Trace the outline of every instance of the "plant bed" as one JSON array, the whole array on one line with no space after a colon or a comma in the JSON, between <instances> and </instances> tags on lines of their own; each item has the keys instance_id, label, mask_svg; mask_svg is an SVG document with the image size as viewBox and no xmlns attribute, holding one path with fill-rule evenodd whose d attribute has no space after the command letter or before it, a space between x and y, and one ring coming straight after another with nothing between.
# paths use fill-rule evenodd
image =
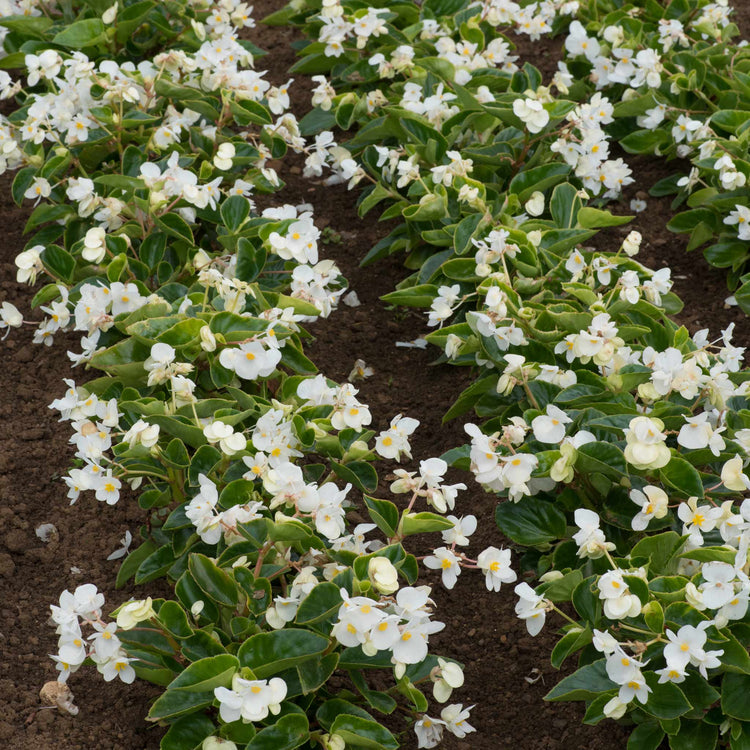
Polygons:
<instances>
[{"instance_id":1,"label":"plant bed","mask_svg":"<svg viewBox=\"0 0 750 750\"><path fill-rule=\"evenodd\" d=\"M14 332L2 343L7 382L19 385L3 404L3 422L6 427L1 477L6 521L0 540L7 552L0 560L5 599L2 629L10 645L0 696L8 695L13 714L0 727L0 738L18 749L60 744L78 748L106 737L113 748L158 748L162 730L142 721L158 689L141 682L129 687L76 677L74 690L81 712L75 719L40 708L37 693L40 683L54 675L45 654L55 652L55 638L45 624L48 607L65 587L72 590L79 582L95 580L109 603L147 595L141 588L114 589L117 563L105 561L126 528L134 531L142 519L124 497L113 510L101 504L69 507L58 477L68 470L67 427L56 424L45 404L60 395L60 378L66 375L68 339L33 349L28 337ZM268 204L311 202L315 207L316 223L329 240L322 252L336 261L361 299L362 307L341 307L330 319L309 327L315 339L305 352L329 378L343 383L359 357L374 368L374 375L356 383L362 398L379 416L372 429L387 429L387 416L402 412L423 422L411 443L414 458L436 456L466 441L460 418L443 426L440 419L471 379L466 368L430 367L431 352L395 346L395 342L409 342L427 332L423 315L389 309L378 301L406 276L395 257L361 270L356 263L387 231L373 219L358 220L353 194L299 177L300 164L288 159L280 169L287 186L284 193L270 197ZM510 597L487 592L479 576L465 575L451 592L440 588L439 575L423 570L420 580L432 585L445 631L431 638L439 652L465 663L466 681L459 699L476 706L471 717L478 731L464 740L447 738L442 747L482 749L513 744L533 748L625 746L627 731L606 722L597 727L581 726L582 711L567 705L541 702L562 674L549 666L548 655L556 639L550 632L531 639L513 613ZM723 273L705 273L705 267L684 254L682 239L665 230L668 199L649 199L650 212L638 216L634 225L647 238L642 255L654 269L663 263L667 251L680 294L687 303L679 318L692 332L701 327L717 330L736 320L735 340L741 345L750 338L745 317L735 310L726 313L722 302L727 293ZM13 260L23 245L20 230L27 217L8 202L4 207L8 227L3 269L8 280L15 272ZM458 471L449 475L451 481L466 481L471 487L459 500L460 512L491 518L496 502ZM263 59L271 81L282 85L293 57L288 53ZM290 38L288 29L254 30L255 43L274 51ZM507 544L492 523L478 531L469 549L474 555L485 546ZM25 310L29 294L24 286L3 281L4 299ZM58 531L46 543L33 534L41 523L53 521ZM643 189L664 175L643 170L635 187ZM622 242L618 227L599 235L597 241ZM308 93L294 100L292 107L302 116ZM428 541L413 548L416 554L429 554L433 548ZM154 597L169 594L153 582L147 592ZM256 9L257 14L277 9L270 3ZM32 593L18 581L33 581ZM413 735L401 746L415 747ZM34 630L30 639L17 635Z\"/></svg>"}]
</instances>

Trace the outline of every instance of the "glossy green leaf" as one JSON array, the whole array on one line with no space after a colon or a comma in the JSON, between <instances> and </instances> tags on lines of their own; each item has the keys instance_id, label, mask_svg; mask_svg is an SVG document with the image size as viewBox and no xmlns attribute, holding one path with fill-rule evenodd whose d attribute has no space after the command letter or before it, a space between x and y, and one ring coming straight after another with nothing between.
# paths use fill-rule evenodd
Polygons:
<instances>
[{"instance_id":1,"label":"glossy green leaf","mask_svg":"<svg viewBox=\"0 0 750 750\"><path fill-rule=\"evenodd\" d=\"M330 582L323 582L315 586L298 608L295 621L298 625L308 625L330 618L336 613L343 602L338 586Z\"/></svg>"},{"instance_id":2,"label":"glossy green leaf","mask_svg":"<svg viewBox=\"0 0 750 750\"><path fill-rule=\"evenodd\" d=\"M331 732L340 735L348 745L357 748L366 748L370 750L398 750L399 744L395 737L383 726L377 722L354 716L344 714L336 718L331 728Z\"/></svg>"},{"instance_id":3,"label":"glossy green leaf","mask_svg":"<svg viewBox=\"0 0 750 750\"><path fill-rule=\"evenodd\" d=\"M193 714L179 719L170 726L167 732L161 740L160 750L194 750L201 745L205 738L212 735L217 728L207 716L200 714Z\"/></svg>"},{"instance_id":4,"label":"glossy green leaf","mask_svg":"<svg viewBox=\"0 0 750 750\"><path fill-rule=\"evenodd\" d=\"M405 536L423 533L428 533L446 530L453 527L453 523L443 516L430 512L407 513L402 517L401 526L401 533Z\"/></svg>"},{"instance_id":5,"label":"glossy green leaf","mask_svg":"<svg viewBox=\"0 0 750 750\"><path fill-rule=\"evenodd\" d=\"M221 654L216 656L201 659L192 663L169 685L168 689L202 693L213 690L220 686L228 687L232 683L232 678L239 668L238 658L230 654Z\"/></svg>"},{"instance_id":6,"label":"glossy green leaf","mask_svg":"<svg viewBox=\"0 0 750 750\"><path fill-rule=\"evenodd\" d=\"M501 531L516 543L531 546L544 544L564 537L566 533L566 516L552 504L534 497L525 497L518 503L504 502L497 506L495 516L497 524Z\"/></svg>"},{"instance_id":7,"label":"glossy green leaf","mask_svg":"<svg viewBox=\"0 0 750 750\"><path fill-rule=\"evenodd\" d=\"M323 653L329 647L329 640L310 631L294 628L286 628L282 630L256 634L243 643L237 654L241 665L249 667L260 680L294 666Z\"/></svg>"},{"instance_id":8,"label":"glossy green leaf","mask_svg":"<svg viewBox=\"0 0 750 750\"><path fill-rule=\"evenodd\" d=\"M301 714L293 713L282 717L274 724L259 731L246 747L246 750L293 750L307 741L309 737L309 728L307 716Z\"/></svg>"},{"instance_id":9,"label":"glossy green leaf","mask_svg":"<svg viewBox=\"0 0 750 750\"><path fill-rule=\"evenodd\" d=\"M721 707L725 714L741 721L746 721L750 722L750 701L747 700L750 693L750 675L729 672L724 675L722 683L721 694Z\"/></svg>"},{"instance_id":10,"label":"glossy green leaf","mask_svg":"<svg viewBox=\"0 0 750 750\"><path fill-rule=\"evenodd\" d=\"M212 600L221 605L233 607L237 605L238 595L236 583L230 576L204 555L198 553L189 555L188 568L196 583Z\"/></svg>"}]
</instances>

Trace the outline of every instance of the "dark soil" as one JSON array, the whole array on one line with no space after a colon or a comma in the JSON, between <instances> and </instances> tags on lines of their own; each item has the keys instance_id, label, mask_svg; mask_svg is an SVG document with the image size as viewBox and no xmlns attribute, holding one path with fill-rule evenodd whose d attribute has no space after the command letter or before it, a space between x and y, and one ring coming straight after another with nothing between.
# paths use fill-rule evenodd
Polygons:
<instances>
[{"instance_id":1,"label":"dark soil","mask_svg":"<svg viewBox=\"0 0 750 750\"><path fill-rule=\"evenodd\" d=\"M47 654L56 652L54 629L47 624L49 608L63 589L92 581L105 593L109 609L131 596L143 597L152 591L113 588L118 563L105 561L127 528L135 535L143 514L133 498L123 498L114 509L87 498L70 507L60 475L67 471L72 453L68 443L69 427L58 423L46 405L63 392L62 377L86 378L83 372L70 369L64 350L78 346L76 337L60 337L51 349L31 344L31 330L14 331L0 346L4 386L0 396L0 598L0 745L9 750L81 749L96 746L109 750L150 750L158 747L162 731L143 720L158 689L140 681L131 686L105 682L90 668L69 679L81 714L71 718L40 707L38 689L57 674ZM376 369L373 377L357 383L361 399L372 407L376 429L401 412L422 422L412 442L415 461L437 455L466 441L461 419L443 426L440 418L472 377L466 369L430 365L432 351L395 348L395 341L410 341L427 330L422 315L389 310L379 299L405 275L398 256L361 270L357 261L388 231L371 216L359 221L352 192L309 183L289 169L285 166L286 191L272 198L274 204L312 202L317 224L341 235L341 243L324 246L322 255L336 259L363 304L357 308L341 307L331 318L312 327L315 340L308 354L328 377L343 382L358 357ZM446 591L432 573L423 578L433 586L439 620L446 622L446 631L433 637L430 649L465 662L466 684L451 700L476 705L470 722L479 730L462 741L449 738L441 746L458 750L490 750L514 746L526 750L624 749L627 730L609 721L595 728L581 725L582 711L579 704L547 704L542 697L561 677L548 663L557 623L549 622L540 636L531 639L513 612L512 585L495 595L486 591L481 574L465 572L453 591ZM670 265L686 307L680 319L692 330L710 325L715 331L735 319L739 343L750 343L749 327L742 312L722 309L727 291L723 272L710 270L698 251L687 256L683 239L668 232L664 226L669 217L669 200L648 198L649 208L624 230L636 228L645 236L642 260L653 266ZM14 256L23 248L22 230L28 213L17 209L9 198L11 180L0 179L0 209L5 235L0 254L0 301L9 300L27 313L30 289L15 282ZM475 534L468 554L504 544L492 520L495 501L465 476L454 474L453 481L465 481L470 489L458 496L457 515L472 513L485 522ZM289 29L255 29L252 39L273 53L259 63L275 84L284 83L295 56L288 46L294 35ZM523 57L544 68L546 79L556 68L553 42L519 47ZM670 172L656 163L634 164L640 191ZM299 75L290 89L298 92L294 112L305 112L310 84ZM51 521L59 532L45 545L35 536L34 528ZM280 1L256 2L256 19L281 6ZM419 555L440 542L428 538L417 541ZM737 11L746 32L750 24L750 6ZM412 734L404 748L417 747Z\"/></svg>"},{"instance_id":2,"label":"dark soil","mask_svg":"<svg viewBox=\"0 0 750 750\"><path fill-rule=\"evenodd\" d=\"M65 351L79 348L77 335L57 337L52 348L32 344L33 327L15 330L0 345L3 384L0 399L0 559L0 745L11 750L45 750L53 747L74 749L98 746L115 750L145 750L158 747L160 732L143 721L157 689L146 683L107 683L91 668L84 668L69 681L81 713L76 717L59 715L54 709L42 709L38 694L44 682L57 678L49 653L57 653L57 635L49 623L49 604L57 604L60 592L93 581L106 595L106 606L110 610L132 596L146 596L142 590L115 590L114 583L119 563L106 560L128 528L135 537L143 515L133 498L123 498L114 508L99 503L89 495L70 507L61 475L67 472L72 456L69 425L55 422L55 414L46 406L64 392L63 376L86 380L84 371L71 369ZM30 287L15 282L14 257L25 247L22 233L29 211L17 209L10 197L11 175L0 180L0 214L4 231L0 262L0 300L14 303L28 319L40 319L39 312L29 313ZM53 523L57 531L45 545L34 532L43 523Z\"/></svg>"}]
</instances>

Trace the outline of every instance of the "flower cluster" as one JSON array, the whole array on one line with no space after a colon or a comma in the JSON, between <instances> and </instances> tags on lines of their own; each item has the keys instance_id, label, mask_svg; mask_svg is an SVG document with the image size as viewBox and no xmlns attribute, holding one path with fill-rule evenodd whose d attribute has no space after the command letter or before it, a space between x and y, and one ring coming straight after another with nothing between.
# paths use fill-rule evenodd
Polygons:
<instances>
[{"instance_id":1,"label":"flower cluster","mask_svg":"<svg viewBox=\"0 0 750 750\"><path fill-rule=\"evenodd\" d=\"M78 670L87 658L94 662L105 681L111 681L118 677L123 683L132 683L136 676L135 672L117 634L118 623L112 622L106 623L102 618L102 608L104 604L104 597L93 584L82 584L72 593L66 590L61 594L58 605L51 605L52 620L57 626L56 632L59 636L58 653L52 657L59 672L58 681L66 682L70 674ZM91 634L84 638L81 625L94 629Z\"/></svg>"}]
</instances>

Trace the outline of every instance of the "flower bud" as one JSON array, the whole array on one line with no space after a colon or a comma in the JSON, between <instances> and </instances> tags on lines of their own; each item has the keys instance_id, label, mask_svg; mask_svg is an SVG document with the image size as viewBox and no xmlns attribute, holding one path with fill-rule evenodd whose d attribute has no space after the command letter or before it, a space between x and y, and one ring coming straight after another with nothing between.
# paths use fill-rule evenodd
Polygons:
<instances>
[{"instance_id":1,"label":"flower bud","mask_svg":"<svg viewBox=\"0 0 750 750\"><path fill-rule=\"evenodd\" d=\"M397 570L387 558L383 557L375 557L370 559L368 567L368 575L375 589L381 593L387 595L396 592L399 587Z\"/></svg>"},{"instance_id":2,"label":"flower bud","mask_svg":"<svg viewBox=\"0 0 750 750\"><path fill-rule=\"evenodd\" d=\"M143 600L129 602L119 609L116 621L119 628L123 630L128 630L134 628L139 622L153 618L156 614L152 606L152 600L149 596L147 599Z\"/></svg>"},{"instance_id":3,"label":"flower bud","mask_svg":"<svg viewBox=\"0 0 750 750\"><path fill-rule=\"evenodd\" d=\"M201 750L237 750L237 745L230 740L220 738L215 736L207 737L201 746Z\"/></svg>"},{"instance_id":4,"label":"flower bud","mask_svg":"<svg viewBox=\"0 0 750 750\"><path fill-rule=\"evenodd\" d=\"M118 7L118 3L116 1L112 6L105 11L104 12L101 17L102 22L107 25L111 24L115 21L117 14Z\"/></svg>"},{"instance_id":5,"label":"flower bud","mask_svg":"<svg viewBox=\"0 0 750 750\"><path fill-rule=\"evenodd\" d=\"M614 696L603 708L603 714L609 718L616 719L622 718L627 710L628 704L622 701L618 696Z\"/></svg>"},{"instance_id":6,"label":"flower bud","mask_svg":"<svg viewBox=\"0 0 750 750\"><path fill-rule=\"evenodd\" d=\"M358 440L353 442L344 457L345 461L360 459L367 455L371 452L369 448L365 442L361 440Z\"/></svg>"},{"instance_id":7,"label":"flower bud","mask_svg":"<svg viewBox=\"0 0 750 750\"><path fill-rule=\"evenodd\" d=\"M537 217L544 213L545 203L544 194L539 191L535 191L531 196L524 206L526 212L533 217Z\"/></svg>"},{"instance_id":8,"label":"flower bud","mask_svg":"<svg viewBox=\"0 0 750 750\"><path fill-rule=\"evenodd\" d=\"M539 577L540 582L549 582L561 579L565 576L561 571L555 570L550 570Z\"/></svg>"},{"instance_id":9,"label":"flower bud","mask_svg":"<svg viewBox=\"0 0 750 750\"><path fill-rule=\"evenodd\" d=\"M216 338L207 324L200 329L201 348L207 352L212 352L216 350Z\"/></svg>"},{"instance_id":10,"label":"flower bud","mask_svg":"<svg viewBox=\"0 0 750 750\"><path fill-rule=\"evenodd\" d=\"M323 743L324 750L345 750L345 741L339 734L325 734L320 738Z\"/></svg>"},{"instance_id":11,"label":"flower bud","mask_svg":"<svg viewBox=\"0 0 750 750\"><path fill-rule=\"evenodd\" d=\"M538 247L541 241L542 237L542 232L539 230L534 230L527 233L527 238L534 247Z\"/></svg>"},{"instance_id":12,"label":"flower bud","mask_svg":"<svg viewBox=\"0 0 750 750\"><path fill-rule=\"evenodd\" d=\"M622 249L629 257L633 257L638 254L642 240L642 235L634 230L628 234L623 243Z\"/></svg>"},{"instance_id":13,"label":"flower bud","mask_svg":"<svg viewBox=\"0 0 750 750\"><path fill-rule=\"evenodd\" d=\"M197 270L201 270L206 266L211 263L211 259L205 251L200 248L195 254L192 261L193 267Z\"/></svg>"}]
</instances>

